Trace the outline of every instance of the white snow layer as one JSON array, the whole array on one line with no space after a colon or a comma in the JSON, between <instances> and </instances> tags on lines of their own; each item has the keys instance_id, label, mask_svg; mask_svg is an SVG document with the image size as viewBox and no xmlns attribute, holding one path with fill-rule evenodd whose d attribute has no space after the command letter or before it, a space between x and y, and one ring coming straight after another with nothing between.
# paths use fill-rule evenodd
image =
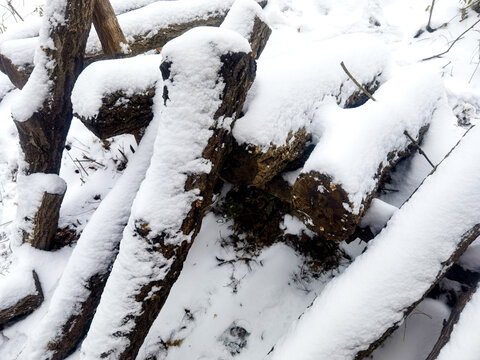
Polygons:
<instances>
[{"instance_id":1,"label":"white snow layer","mask_svg":"<svg viewBox=\"0 0 480 360\"><path fill-rule=\"evenodd\" d=\"M25 232L31 234L33 230L33 221L39 207L40 207L44 193L62 195L65 193L67 185L65 181L56 174L35 173L28 175L18 175L18 188L22 190L18 192L18 204L19 204L16 217L16 226L18 230L18 233L15 240L11 242L15 245L21 245L21 232Z\"/></svg>"},{"instance_id":2,"label":"white snow layer","mask_svg":"<svg viewBox=\"0 0 480 360\"><path fill-rule=\"evenodd\" d=\"M390 220L386 227L344 273L330 282L313 304L290 329L282 341L277 344L269 360L316 360L321 359L338 360L353 359L356 353L367 348L374 341L380 338L387 329L402 322L403 312L412 304L421 298L430 287L442 269L442 263L449 259L465 233L480 222L480 164L477 160L480 155L480 127L475 127L463 140L457 148L424 183L412 197Z\"/></svg>"},{"instance_id":3,"label":"white snow layer","mask_svg":"<svg viewBox=\"0 0 480 360\"><path fill-rule=\"evenodd\" d=\"M36 295L38 292L36 288L31 268L18 267L1 279L0 284L0 311L5 310L15 305L22 299L30 295Z\"/></svg>"},{"instance_id":4,"label":"white snow layer","mask_svg":"<svg viewBox=\"0 0 480 360\"><path fill-rule=\"evenodd\" d=\"M48 98L52 84L48 72L55 67L55 60L48 57L44 49L55 49L55 45L53 40L50 36L54 28L62 24L65 20L65 13L67 6L67 0L52 0L46 4L38 41L35 50L34 65L34 69L28 80L12 106L12 112L13 118L17 121L25 121L29 119L31 115L41 107ZM32 62L24 59L15 58L18 61L23 63ZM22 42L32 43L27 40L22 40ZM18 49L14 52L20 53ZM27 54L22 51L21 54Z\"/></svg>"},{"instance_id":5,"label":"white snow layer","mask_svg":"<svg viewBox=\"0 0 480 360\"><path fill-rule=\"evenodd\" d=\"M263 10L255 0L236 0L227 15L220 27L236 31L249 41L252 34L255 18L258 18L266 23L266 19Z\"/></svg>"},{"instance_id":6,"label":"white snow layer","mask_svg":"<svg viewBox=\"0 0 480 360\"><path fill-rule=\"evenodd\" d=\"M47 313L40 323L34 329L25 349L22 354L22 359L36 360L49 358L48 343L55 339L62 331L67 319L77 314L81 303L91 294L84 285L93 275L106 273L112 264L116 256L123 231L130 215L131 205L148 168L153 150L153 146L157 133L158 119L154 119L147 129L137 150L130 160L124 173L92 216L84 230L71 256L53 296Z\"/></svg>"},{"instance_id":7,"label":"white snow layer","mask_svg":"<svg viewBox=\"0 0 480 360\"><path fill-rule=\"evenodd\" d=\"M117 91L122 91L128 96L144 91L148 88L154 86L159 79L160 75L159 67L161 62L161 55L140 55L132 58L101 61L93 63L84 70L79 77L72 92L72 103L74 113L86 118L91 118L96 116L102 104L102 98Z\"/></svg>"},{"instance_id":8,"label":"white snow layer","mask_svg":"<svg viewBox=\"0 0 480 360\"><path fill-rule=\"evenodd\" d=\"M117 331L128 332L134 325L133 320L126 321L127 317L139 315L142 310L142 303L135 300L135 296L146 282L163 279L173 260L168 260L137 234L136 227L144 224L150 231L149 237L165 234L165 243L178 245L185 240L190 242L190 236L182 233L181 226L194 201L200 200L197 190L185 191L185 182L189 174L208 173L212 164L201 156L216 123L213 117L221 102L220 97L225 85L218 76L221 65L220 56L232 52L251 52L250 46L247 41L237 33L229 30L207 27L198 27L167 43L162 52L165 61L171 61L170 76L172 82L168 84L168 100L165 107L161 93L157 92L154 101L154 116L160 122L151 165L134 201L130 218L124 232L119 252L89 332L82 346L82 359L97 358L103 353L111 350L107 358L114 359L128 346L128 339L114 335Z\"/></svg>"},{"instance_id":9,"label":"white snow layer","mask_svg":"<svg viewBox=\"0 0 480 360\"><path fill-rule=\"evenodd\" d=\"M363 106L352 109L342 109L333 103L319 108L313 123L313 132L320 140L304 166L302 173L314 171L331 176L334 184L340 184L348 194L353 207L353 213L358 213L365 197L374 190L377 182L375 178L379 165L388 166L388 154L393 151L401 151L412 143L403 131L407 131L414 139L422 127L429 124L434 112L439 105L440 99L444 99L444 89L439 76L422 66L410 67L387 82L374 94L377 101L369 101Z\"/></svg>"},{"instance_id":10,"label":"white snow layer","mask_svg":"<svg viewBox=\"0 0 480 360\"><path fill-rule=\"evenodd\" d=\"M350 71L363 84L370 82L379 74L385 72L389 62L388 52L384 45L372 36L361 34L343 36L313 44L298 51L286 51L275 56L268 56L265 52L259 60L256 80L247 98L245 115L236 122L233 132L237 142L255 144L266 150L272 144L285 145L289 133L294 133L304 127L309 131L318 107L335 96L339 98L341 105L346 101L346 94L351 94L359 90L339 65L343 60Z\"/></svg>"},{"instance_id":11,"label":"white snow layer","mask_svg":"<svg viewBox=\"0 0 480 360\"><path fill-rule=\"evenodd\" d=\"M469 360L477 360L480 353L479 328L480 324L480 292L477 288L476 292L472 297L468 304L465 307L460 316L459 322L455 325L448 343L444 346L436 360L450 360L454 359Z\"/></svg>"}]
</instances>

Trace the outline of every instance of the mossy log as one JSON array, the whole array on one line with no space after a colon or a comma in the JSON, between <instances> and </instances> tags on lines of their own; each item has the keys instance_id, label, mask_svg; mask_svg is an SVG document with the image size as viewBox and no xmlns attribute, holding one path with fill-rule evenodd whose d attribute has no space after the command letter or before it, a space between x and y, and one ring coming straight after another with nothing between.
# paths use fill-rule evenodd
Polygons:
<instances>
[{"instance_id":1,"label":"mossy log","mask_svg":"<svg viewBox=\"0 0 480 360\"><path fill-rule=\"evenodd\" d=\"M32 271L32 273L34 284L34 288L32 292L19 299L15 304L4 309L0 309L0 329L4 326L10 322L14 321L22 316L26 315L32 312L38 308L42 303L44 299L43 294L39 280L37 275L35 271Z\"/></svg>"}]
</instances>

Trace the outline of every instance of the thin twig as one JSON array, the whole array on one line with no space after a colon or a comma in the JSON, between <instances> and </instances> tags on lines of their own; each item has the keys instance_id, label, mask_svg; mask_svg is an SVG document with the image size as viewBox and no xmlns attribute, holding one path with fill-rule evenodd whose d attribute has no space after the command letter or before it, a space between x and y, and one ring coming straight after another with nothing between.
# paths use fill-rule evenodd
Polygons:
<instances>
[{"instance_id":1,"label":"thin twig","mask_svg":"<svg viewBox=\"0 0 480 360\"><path fill-rule=\"evenodd\" d=\"M13 13L17 15L23 22L25 20L22 17L11 3L11 0L9 1L7 1L7 3Z\"/></svg>"},{"instance_id":2,"label":"thin twig","mask_svg":"<svg viewBox=\"0 0 480 360\"><path fill-rule=\"evenodd\" d=\"M359 83L348 70L345 65L343 61L340 64L342 68L349 77L365 95L367 95L371 100L376 101L376 99Z\"/></svg>"},{"instance_id":3,"label":"thin twig","mask_svg":"<svg viewBox=\"0 0 480 360\"><path fill-rule=\"evenodd\" d=\"M432 0L432 4L431 4L429 17L428 22L426 28L427 31L431 33L432 32L436 31L436 29L432 29L430 25L431 23L432 14L435 3L435 0Z\"/></svg>"},{"instance_id":4,"label":"thin twig","mask_svg":"<svg viewBox=\"0 0 480 360\"><path fill-rule=\"evenodd\" d=\"M445 54L449 52L452 47L453 47L455 43L461 39L463 35L464 35L474 27L480 22L480 20L478 20L466 30L459 36L453 41L446 51L430 57L422 59L421 61L425 61L440 57Z\"/></svg>"},{"instance_id":5,"label":"thin twig","mask_svg":"<svg viewBox=\"0 0 480 360\"><path fill-rule=\"evenodd\" d=\"M434 170L436 167L430 160L426 154L422 149L415 139L405 130L404 133L404 135L406 135L414 145L425 158L432 167Z\"/></svg>"}]
</instances>

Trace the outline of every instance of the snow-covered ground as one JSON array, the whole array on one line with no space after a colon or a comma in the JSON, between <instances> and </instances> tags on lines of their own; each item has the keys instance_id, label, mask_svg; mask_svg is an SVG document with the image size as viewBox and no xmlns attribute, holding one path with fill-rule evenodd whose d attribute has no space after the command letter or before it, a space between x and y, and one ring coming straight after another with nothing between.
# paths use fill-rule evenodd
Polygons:
<instances>
[{"instance_id":1,"label":"snow-covered ground","mask_svg":"<svg viewBox=\"0 0 480 360\"><path fill-rule=\"evenodd\" d=\"M326 112L341 114L333 99L314 98L345 80L339 62L343 61L358 79L368 79L381 69L383 82L398 76L409 82L404 91L388 94L402 102L442 97L442 101L437 105L422 147L434 164L438 164L471 125L480 119L480 55L478 33L475 29L468 32L442 57L421 63L422 59L445 51L458 36L478 20L476 13L468 10L463 20L460 1L436 0L431 27L440 29L415 36L428 22L430 0L269 0L264 16L274 31L258 63L257 80L249 95L244 119L239 119L234 133L240 141L256 142L262 146L283 142L288 131L304 126L314 130L321 127L315 119ZM309 275L305 258L286 245L277 243L254 254L244 253L224 242L232 232L232 221L209 212L204 219L202 229L191 249L181 275L143 345L137 359L146 359L150 354L166 360L202 359L206 360L263 359L272 348L333 278L337 278L364 249L375 250L359 240L340 246L351 259L344 258L338 268L314 277ZM70 247L49 253L24 247L12 253L9 241L17 208L17 188L18 150L16 130L10 115L12 102L19 96L6 77L0 76L0 139L0 282L16 269L9 267L12 262L22 269L35 267L44 291L45 303L29 317L0 331L0 359L11 360L28 356L23 351L38 341L37 326L48 319L47 314L56 286L66 286L60 279L74 249ZM95 138L78 119L73 119L60 175L68 185L61 213L60 227L74 226L80 234L101 202L115 185L137 149L133 136L124 135L103 142ZM426 298L373 355L374 360L423 360L435 342L450 309L440 301ZM423 156L418 154L400 164L389 185L394 191L383 194L365 220L377 233L390 217L411 195L432 169ZM471 322L480 309L477 293L453 336L454 343L442 353L443 359L451 359L449 353L462 360L462 347L471 352L475 345L463 345L462 332L478 333L479 325ZM12 3L25 20L22 36L36 36L44 3L39 0L16 0ZM76 90L75 96L78 106L98 108L98 104L83 99L99 98L108 86L118 84L107 76L108 84L90 88L88 81ZM480 245L477 240L467 251L459 263L472 270L480 270ZM149 4L152 0L111 0L118 13ZM305 227L295 218L285 216L284 225L294 233ZM10 14L4 21L6 28L15 28L21 20ZM135 82L135 62L132 58L132 76L126 78L126 83ZM416 82L415 71L423 79L434 73L431 81ZM136 64L152 67L153 56ZM273 126L264 123L267 117L279 121ZM377 120L390 115L388 109L383 109ZM115 76L115 68L110 68L108 76ZM139 78L147 79L144 67ZM417 227L423 223L419 213ZM77 351L69 359L80 357ZM0 40L10 38L7 32ZM90 77L100 79L106 74ZM103 71L99 62L97 71Z\"/></svg>"}]
</instances>

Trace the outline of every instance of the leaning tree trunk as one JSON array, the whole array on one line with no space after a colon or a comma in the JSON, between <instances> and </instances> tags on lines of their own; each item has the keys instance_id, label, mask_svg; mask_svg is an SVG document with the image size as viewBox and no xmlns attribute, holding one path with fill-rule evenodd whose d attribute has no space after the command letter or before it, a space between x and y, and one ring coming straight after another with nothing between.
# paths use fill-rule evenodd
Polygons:
<instances>
[{"instance_id":1,"label":"leaning tree trunk","mask_svg":"<svg viewBox=\"0 0 480 360\"><path fill-rule=\"evenodd\" d=\"M130 219L120 246L120 251L86 339L82 346L82 358L134 359L152 324L162 308L181 271L188 252L200 228L204 212L211 203L214 185L231 143L231 125L241 111L247 92L255 77L255 61L250 53L250 47L247 41L235 32L213 28L198 28L187 33L164 48L161 69L165 83L163 99L157 96L154 103L161 121L151 165L134 202ZM210 66L204 66L205 60Z\"/></svg>"},{"instance_id":2,"label":"leaning tree trunk","mask_svg":"<svg viewBox=\"0 0 480 360\"><path fill-rule=\"evenodd\" d=\"M104 54L110 57L114 57L122 54L128 51L127 42L121 29L114 11L109 0L94 0L93 24L100 40Z\"/></svg>"},{"instance_id":3,"label":"leaning tree trunk","mask_svg":"<svg viewBox=\"0 0 480 360\"><path fill-rule=\"evenodd\" d=\"M83 67L83 56L90 27L93 7L93 0L72 0L56 2L47 5L34 72L20 95L19 102L13 110L13 118L19 133L19 138L26 165L23 171L27 174L39 173L58 174L60 169L61 160L67 134L72 116L72 108L70 97L74 83ZM33 246L48 250L53 246L51 235L56 230L57 222L48 217L42 216L34 216L27 221L33 221L33 232L24 234L23 239L31 241ZM38 209L43 211L54 219L58 219L61 201L56 200L59 194L53 194L45 193L44 199ZM35 238L31 238L31 233L39 234ZM64 18L63 23L58 20Z\"/></svg>"}]
</instances>

